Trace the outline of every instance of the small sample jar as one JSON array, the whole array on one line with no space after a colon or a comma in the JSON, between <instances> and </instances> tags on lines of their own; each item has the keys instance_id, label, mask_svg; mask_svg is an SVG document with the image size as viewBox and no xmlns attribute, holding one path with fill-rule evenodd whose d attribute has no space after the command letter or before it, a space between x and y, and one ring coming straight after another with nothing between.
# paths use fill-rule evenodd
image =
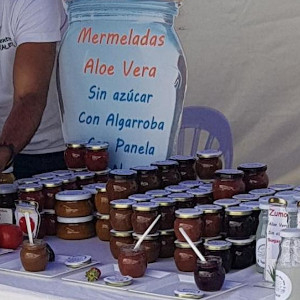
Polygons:
<instances>
[{"instance_id":1,"label":"small sample jar","mask_svg":"<svg viewBox=\"0 0 300 300\"><path fill-rule=\"evenodd\" d=\"M125 245L133 244L134 242L132 235L132 231L117 231L112 229L110 232L110 250L112 254L112 256L116 259L118 259L120 252L120 248Z\"/></svg>"},{"instance_id":2,"label":"small sample jar","mask_svg":"<svg viewBox=\"0 0 300 300\"><path fill-rule=\"evenodd\" d=\"M179 165L178 164L178 169L181 176L181 180L195 180L197 176L196 173L195 168L195 164L196 158L192 156L184 155L174 155L176 156L172 156L168 159L172 160L177 161Z\"/></svg>"},{"instance_id":3,"label":"small sample jar","mask_svg":"<svg viewBox=\"0 0 300 300\"><path fill-rule=\"evenodd\" d=\"M294 185L288 184L272 184L274 185L270 185L269 188L275 190L275 192L285 191L288 190L292 190L294 189Z\"/></svg>"},{"instance_id":4,"label":"small sample jar","mask_svg":"<svg viewBox=\"0 0 300 300\"><path fill-rule=\"evenodd\" d=\"M95 228L92 215L84 217L71 218L57 217L57 237L67 240L76 240L87 239L92 237L95 236Z\"/></svg>"},{"instance_id":5,"label":"small sample jar","mask_svg":"<svg viewBox=\"0 0 300 300\"><path fill-rule=\"evenodd\" d=\"M154 190L150 190L145 193L147 195L153 198L157 198L166 197L171 194L171 192L161 189L158 189Z\"/></svg>"},{"instance_id":6,"label":"small sample jar","mask_svg":"<svg viewBox=\"0 0 300 300\"><path fill-rule=\"evenodd\" d=\"M180 233L179 228L182 227L186 233L193 242L198 241L203 235L203 224L202 217L203 213L196 209L192 209L187 208L183 209L175 210L175 214L176 218L174 222L174 229L175 235L178 241L182 242L186 241L182 234Z\"/></svg>"},{"instance_id":7,"label":"small sample jar","mask_svg":"<svg viewBox=\"0 0 300 300\"><path fill-rule=\"evenodd\" d=\"M158 212L161 216L160 221L160 230L165 230L173 228L175 219L176 202L172 199L170 198L164 197L162 198L156 198L151 200L151 202L152 202L159 206L158 211Z\"/></svg>"},{"instance_id":8,"label":"small sample jar","mask_svg":"<svg viewBox=\"0 0 300 300\"><path fill-rule=\"evenodd\" d=\"M75 172L75 174L77 178L77 184L79 188L82 188L82 186L95 183L95 173L91 171L78 171L80 172Z\"/></svg>"},{"instance_id":9,"label":"small sample jar","mask_svg":"<svg viewBox=\"0 0 300 300\"><path fill-rule=\"evenodd\" d=\"M136 182L137 180L138 188L138 193L144 193L150 190L158 189L162 186L161 185L160 179L158 175L158 168L155 166L139 166L131 168L131 169L135 171L136 171L137 175Z\"/></svg>"},{"instance_id":10,"label":"small sample jar","mask_svg":"<svg viewBox=\"0 0 300 300\"><path fill-rule=\"evenodd\" d=\"M195 206L194 197L194 196L188 193L173 193L169 195L168 194L168 198L173 199L176 203L176 207L177 209L186 208L192 208Z\"/></svg>"},{"instance_id":11,"label":"small sample jar","mask_svg":"<svg viewBox=\"0 0 300 300\"><path fill-rule=\"evenodd\" d=\"M93 209L91 201L92 196L90 192L82 190L67 190L59 192L55 196L56 200L55 209L57 216L67 218L84 217L93 214Z\"/></svg>"},{"instance_id":12,"label":"small sample jar","mask_svg":"<svg viewBox=\"0 0 300 300\"><path fill-rule=\"evenodd\" d=\"M187 193L193 195L194 199L194 203L195 205L200 204L198 205L205 204L212 204L213 202L213 198L212 191L209 190L204 188L198 187L200 188L195 188L187 190Z\"/></svg>"},{"instance_id":13,"label":"small sample jar","mask_svg":"<svg viewBox=\"0 0 300 300\"><path fill-rule=\"evenodd\" d=\"M238 194L233 196L232 198L237 200L241 202L241 203L244 202L253 201L257 201L259 200L259 196L253 194L249 194L250 193L246 194Z\"/></svg>"},{"instance_id":14,"label":"small sample jar","mask_svg":"<svg viewBox=\"0 0 300 300\"><path fill-rule=\"evenodd\" d=\"M189 189L197 188L203 185L203 181L199 180L185 180L180 182L179 181L179 185L182 185Z\"/></svg>"},{"instance_id":15,"label":"small sample jar","mask_svg":"<svg viewBox=\"0 0 300 300\"><path fill-rule=\"evenodd\" d=\"M65 176L60 176L59 178L62 182L62 190L73 190L78 189L77 181L77 177L74 175L63 175Z\"/></svg>"},{"instance_id":16,"label":"small sample jar","mask_svg":"<svg viewBox=\"0 0 300 300\"><path fill-rule=\"evenodd\" d=\"M118 200L114 200L110 202L110 219L111 225L114 230L121 231L128 231L132 230L132 226L131 217L133 212L132 210L132 206L135 202L131 200L127 199L120 199Z\"/></svg>"},{"instance_id":17,"label":"small sample jar","mask_svg":"<svg viewBox=\"0 0 300 300\"><path fill-rule=\"evenodd\" d=\"M44 208L45 199L43 193L43 186L40 184L25 184L18 187L19 193L19 200L30 201L34 201L38 203L38 210L41 212Z\"/></svg>"},{"instance_id":18,"label":"small sample jar","mask_svg":"<svg viewBox=\"0 0 300 300\"><path fill-rule=\"evenodd\" d=\"M213 182L213 197L215 200L225 198L230 198L237 194L244 193L245 191L245 185L243 181L243 175L244 175L243 171L234 169L220 169L222 170L217 170L215 173L215 178Z\"/></svg>"},{"instance_id":19,"label":"small sample jar","mask_svg":"<svg viewBox=\"0 0 300 300\"><path fill-rule=\"evenodd\" d=\"M239 205L242 207L247 207L251 209L252 211L252 220L253 222L252 227L252 235L255 235L259 224L259 217L261 212L260 205L259 201L249 201L247 202L243 202Z\"/></svg>"},{"instance_id":20,"label":"small sample jar","mask_svg":"<svg viewBox=\"0 0 300 300\"><path fill-rule=\"evenodd\" d=\"M194 251L191 247L187 242L181 242L177 240L175 242L175 246L174 257L175 263L178 270L184 272L194 272L196 268L197 262L197 256ZM199 249L201 245L201 240L198 241L193 244Z\"/></svg>"},{"instance_id":21,"label":"small sample jar","mask_svg":"<svg viewBox=\"0 0 300 300\"><path fill-rule=\"evenodd\" d=\"M266 196L271 196L275 194L276 193L275 190L268 188L264 188L260 189L255 189L250 191L249 193L257 196L260 198Z\"/></svg>"},{"instance_id":22,"label":"small sample jar","mask_svg":"<svg viewBox=\"0 0 300 300\"><path fill-rule=\"evenodd\" d=\"M178 184L181 180L180 171L179 173L178 166L179 166L178 162L170 160L166 160L164 161L156 161L150 165L158 167L158 176L160 180L162 189L163 188L167 187L166 186Z\"/></svg>"},{"instance_id":23,"label":"small sample jar","mask_svg":"<svg viewBox=\"0 0 300 300\"><path fill-rule=\"evenodd\" d=\"M170 192L171 193L180 193L185 192L189 189L186 186L178 184L179 185L172 185L165 187L165 190Z\"/></svg>"},{"instance_id":24,"label":"small sample jar","mask_svg":"<svg viewBox=\"0 0 300 300\"><path fill-rule=\"evenodd\" d=\"M151 202L140 202L142 203L137 203L132 205L133 213L131 217L131 220L133 231L138 234L143 234L148 228L152 223L158 215L158 208L159 208L158 204ZM151 230L149 234L152 234L157 232L160 227L160 222L159 220Z\"/></svg>"},{"instance_id":25,"label":"small sample jar","mask_svg":"<svg viewBox=\"0 0 300 300\"><path fill-rule=\"evenodd\" d=\"M138 203L143 202L148 202L153 199L151 196L144 194L135 194L131 195L127 198L134 201Z\"/></svg>"},{"instance_id":26,"label":"small sample jar","mask_svg":"<svg viewBox=\"0 0 300 300\"><path fill-rule=\"evenodd\" d=\"M45 209L44 212L44 218L45 222L46 234L47 236L51 236L56 235L57 231L57 218L54 209Z\"/></svg>"},{"instance_id":27,"label":"small sample jar","mask_svg":"<svg viewBox=\"0 0 300 300\"><path fill-rule=\"evenodd\" d=\"M239 165L237 169L241 170L245 173L244 174L243 180L245 184L245 191L248 192L254 189L267 188L269 183L269 179L267 173L266 174L267 166L268 165L261 163L244 163Z\"/></svg>"},{"instance_id":28,"label":"small sample jar","mask_svg":"<svg viewBox=\"0 0 300 300\"><path fill-rule=\"evenodd\" d=\"M15 177L13 173L13 168L12 166L10 167L5 170L3 170L0 174L0 184L13 184L16 178Z\"/></svg>"},{"instance_id":29,"label":"small sample jar","mask_svg":"<svg viewBox=\"0 0 300 300\"><path fill-rule=\"evenodd\" d=\"M18 199L17 188L15 184L0 184L0 207L3 208L14 208L15 206L15 205L14 201Z\"/></svg>"},{"instance_id":30,"label":"small sample jar","mask_svg":"<svg viewBox=\"0 0 300 300\"><path fill-rule=\"evenodd\" d=\"M86 147L85 156L85 164L89 171L100 171L105 170L108 166L109 157L108 150L108 143L104 142L93 142L86 144L85 149Z\"/></svg>"},{"instance_id":31,"label":"small sample jar","mask_svg":"<svg viewBox=\"0 0 300 300\"><path fill-rule=\"evenodd\" d=\"M231 269L232 261L232 257L231 248L232 244L228 241L218 240L212 240L204 243L205 255L205 256L209 256L210 255L220 257L222 260L222 264L224 268L226 273L228 273Z\"/></svg>"},{"instance_id":32,"label":"small sample jar","mask_svg":"<svg viewBox=\"0 0 300 300\"><path fill-rule=\"evenodd\" d=\"M104 183L97 183L96 189L97 191L94 202L96 210L101 214L109 214L110 212L110 205L106 189L106 184Z\"/></svg>"},{"instance_id":33,"label":"small sample jar","mask_svg":"<svg viewBox=\"0 0 300 300\"><path fill-rule=\"evenodd\" d=\"M222 169L222 159L221 161L222 152L218 150L208 149L207 150L203 150L196 153L197 157L195 168L196 168L196 172L199 178L203 180L210 180L214 179L214 175L216 170Z\"/></svg>"},{"instance_id":34,"label":"small sample jar","mask_svg":"<svg viewBox=\"0 0 300 300\"><path fill-rule=\"evenodd\" d=\"M147 263L151 263L155 262L158 258L159 257L160 249L161 245L159 239L159 234L157 231L157 233L146 235L146 236L141 244L145 248L147 260ZM136 242L140 239L142 235L135 233L133 233L133 238Z\"/></svg>"},{"instance_id":35,"label":"small sample jar","mask_svg":"<svg viewBox=\"0 0 300 300\"><path fill-rule=\"evenodd\" d=\"M175 245L174 243L176 238L175 236L174 229L169 229L167 230L160 230L159 233L159 239L161 247L160 248L159 257L161 258L165 258L174 257Z\"/></svg>"},{"instance_id":36,"label":"small sample jar","mask_svg":"<svg viewBox=\"0 0 300 300\"><path fill-rule=\"evenodd\" d=\"M95 182L98 183L106 183L108 181L109 175L109 174L111 170L110 168L107 168L101 171L95 171Z\"/></svg>"},{"instance_id":37,"label":"small sample jar","mask_svg":"<svg viewBox=\"0 0 300 300\"><path fill-rule=\"evenodd\" d=\"M66 145L67 147L64 153L64 159L66 164L69 169L83 169L86 167L85 164L85 143L83 142L71 142L73 143L69 143Z\"/></svg>"},{"instance_id":38,"label":"small sample jar","mask_svg":"<svg viewBox=\"0 0 300 300\"><path fill-rule=\"evenodd\" d=\"M110 222L110 217L109 215L101 214L97 213L96 216L97 219L95 227L98 238L103 241L109 241L110 239L110 231L112 228Z\"/></svg>"},{"instance_id":39,"label":"small sample jar","mask_svg":"<svg viewBox=\"0 0 300 300\"><path fill-rule=\"evenodd\" d=\"M109 179L106 185L107 194L109 200L124 199L133 194L137 193L138 189L138 186L136 180L136 172L132 170L128 170L117 169L113 170L109 173Z\"/></svg>"},{"instance_id":40,"label":"small sample jar","mask_svg":"<svg viewBox=\"0 0 300 300\"><path fill-rule=\"evenodd\" d=\"M62 181L59 179L54 179L50 180L46 180L42 181L43 187L43 192L45 199L44 209L54 209L56 201L55 196L57 193L62 191Z\"/></svg>"}]
</instances>

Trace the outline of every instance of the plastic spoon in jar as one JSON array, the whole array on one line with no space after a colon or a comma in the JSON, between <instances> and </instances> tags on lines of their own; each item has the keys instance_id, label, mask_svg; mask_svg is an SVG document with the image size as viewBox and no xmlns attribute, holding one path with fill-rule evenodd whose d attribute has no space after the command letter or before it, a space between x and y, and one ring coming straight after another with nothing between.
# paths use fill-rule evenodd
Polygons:
<instances>
[{"instance_id":1,"label":"plastic spoon in jar","mask_svg":"<svg viewBox=\"0 0 300 300\"><path fill-rule=\"evenodd\" d=\"M33 237L31 227L29 213L27 212L24 213L26 223L27 231L30 244L34 244L33 239Z\"/></svg>"},{"instance_id":2,"label":"plastic spoon in jar","mask_svg":"<svg viewBox=\"0 0 300 300\"><path fill-rule=\"evenodd\" d=\"M201 261L206 261L206 260L199 250L198 249L191 240L182 227L179 227L179 230L184 237L185 239L191 247Z\"/></svg>"},{"instance_id":3,"label":"plastic spoon in jar","mask_svg":"<svg viewBox=\"0 0 300 300\"><path fill-rule=\"evenodd\" d=\"M138 249L146 236L148 235L157 222L161 216L162 215L158 215L155 219L143 234L139 239L134 247L134 250Z\"/></svg>"}]
</instances>

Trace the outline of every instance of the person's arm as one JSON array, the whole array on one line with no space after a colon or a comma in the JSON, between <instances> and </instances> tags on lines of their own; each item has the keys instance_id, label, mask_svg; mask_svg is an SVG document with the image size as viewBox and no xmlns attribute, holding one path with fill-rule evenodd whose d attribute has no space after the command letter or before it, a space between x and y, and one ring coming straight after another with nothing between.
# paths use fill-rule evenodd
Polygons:
<instances>
[{"instance_id":1,"label":"person's arm","mask_svg":"<svg viewBox=\"0 0 300 300\"><path fill-rule=\"evenodd\" d=\"M4 125L0 138L0 171L4 169L11 157L11 149L13 146L15 154L21 151L30 141L40 123L47 100L48 89L56 53L56 43L23 43L17 49L14 64L14 73L13 77L14 89L14 97L12 109ZM10 145L9 147L1 145Z\"/></svg>"}]
</instances>

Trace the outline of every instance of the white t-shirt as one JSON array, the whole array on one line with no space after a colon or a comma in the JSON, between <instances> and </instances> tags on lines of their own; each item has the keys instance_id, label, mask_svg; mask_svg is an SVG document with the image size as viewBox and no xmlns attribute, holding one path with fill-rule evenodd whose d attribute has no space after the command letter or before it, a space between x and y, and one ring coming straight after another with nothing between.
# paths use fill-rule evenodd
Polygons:
<instances>
[{"instance_id":1,"label":"white t-shirt","mask_svg":"<svg viewBox=\"0 0 300 300\"><path fill-rule=\"evenodd\" d=\"M0 0L0 130L2 130L5 121L11 109L13 102L13 66L16 50L19 45L28 42L55 42L61 40L62 32L67 22L66 17L61 0ZM38 154L62 151L65 149L62 133L58 99L54 70L52 76L49 89L47 103L40 125L37 131L31 141L24 149L21 153L30 154Z\"/></svg>"}]
</instances>

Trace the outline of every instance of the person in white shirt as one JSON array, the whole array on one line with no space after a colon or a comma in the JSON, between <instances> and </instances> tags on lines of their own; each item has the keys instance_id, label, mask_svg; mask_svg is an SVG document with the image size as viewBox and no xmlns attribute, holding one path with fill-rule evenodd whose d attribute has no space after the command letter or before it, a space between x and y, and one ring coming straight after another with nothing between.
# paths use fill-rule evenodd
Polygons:
<instances>
[{"instance_id":1,"label":"person in white shirt","mask_svg":"<svg viewBox=\"0 0 300 300\"><path fill-rule=\"evenodd\" d=\"M62 133L58 99L55 78L55 67L57 42L61 41L62 33L67 23L67 19L61 0L0 0L0 134L0 172L6 168L14 160L14 172L17 178L28 177L34 174L65 168L63 157L63 152L65 148Z\"/></svg>"}]
</instances>

